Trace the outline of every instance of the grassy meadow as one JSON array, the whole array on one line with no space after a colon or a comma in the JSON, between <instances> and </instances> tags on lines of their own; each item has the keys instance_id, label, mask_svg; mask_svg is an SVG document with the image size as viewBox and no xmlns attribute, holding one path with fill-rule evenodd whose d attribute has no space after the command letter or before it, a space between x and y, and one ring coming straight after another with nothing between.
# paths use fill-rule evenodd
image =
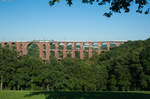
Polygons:
<instances>
[{"instance_id":1,"label":"grassy meadow","mask_svg":"<svg viewBox=\"0 0 150 99\"><path fill-rule=\"evenodd\" d=\"M0 91L0 99L150 99L150 92L143 91L129 92L55 92L39 91Z\"/></svg>"}]
</instances>

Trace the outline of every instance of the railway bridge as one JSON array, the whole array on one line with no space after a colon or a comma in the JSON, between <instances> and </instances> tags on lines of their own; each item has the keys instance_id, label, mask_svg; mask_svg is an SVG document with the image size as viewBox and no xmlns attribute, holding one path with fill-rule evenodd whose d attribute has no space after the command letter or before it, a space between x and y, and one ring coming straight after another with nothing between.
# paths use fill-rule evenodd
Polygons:
<instances>
[{"instance_id":1,"label":"railway bridge","mask_svg":"<svg viewBox=\"0 0 150 99\"><path fill-rule=\"evenodd\" d=\"M27 55L28 53L27 47L32 43L37 45L39 49L39 57L43 60L49 60L49 59L51 55L52 50L54 53L55 58L57 59L59 58L59 54L61 51L63 55L63 58L67 57L67 53L71 53L71 57L74 58L75 58L75 52L79 52L80 54L80 59L84 59L84 52L87 52L89 58L92 57L94 51L95 52L99 55L102 52L109 51L112 47L116 47L121 46L119 45L126 43L123 41L105 41L89 42L91 41L83 42L69 42L63 41L65 42L55 41L31 41L23 42L19 42L15 41L17 42L0 42L1 47L6 47L6 46L10 48L10 49L14 49L21 55Z\"/></svg>"}]
</instances>

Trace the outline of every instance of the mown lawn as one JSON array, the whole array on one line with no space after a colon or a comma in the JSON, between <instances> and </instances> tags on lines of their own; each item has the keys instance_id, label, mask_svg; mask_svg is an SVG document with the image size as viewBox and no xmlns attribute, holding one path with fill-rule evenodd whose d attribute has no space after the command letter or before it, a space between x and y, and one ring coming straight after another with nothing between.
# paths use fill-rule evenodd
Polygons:
<instances>
[{"instance_id":1,"label":"mown lawn","mask_svg":"<svg viewBox=\"0 0 150 99\"><path fill-rule=\"evenodd\" d=\"M144 91L128 92L54 92L38 91L0 91L0 99L150 99L150 92L148 91Z\"/></svg>"}]
</instances>

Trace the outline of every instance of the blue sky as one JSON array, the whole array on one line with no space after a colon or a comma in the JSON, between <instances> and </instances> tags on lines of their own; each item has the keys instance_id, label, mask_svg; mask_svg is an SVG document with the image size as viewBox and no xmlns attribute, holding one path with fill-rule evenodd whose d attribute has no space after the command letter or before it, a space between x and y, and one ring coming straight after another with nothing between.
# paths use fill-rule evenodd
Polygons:
<instances>
[{"instance_id":1,"label":"blue sky","mask_svg":"<svg viewBox=\"0 0 150 99\"><path fill-rule=\"evenodd\" d=\"M8 2L0 0L0 41L20 41L43 40L48 40L71 41L93 41L116 40L141 40L146 39L150 37L150 15L146 15L136 14L136 13L132 11L128 14L114 14L111 18L107 18L102 14L106 11L107 11L105 6L101 7L94 5L90 6L90 5L81 4L80 2L76 2L71 6L73 7L69 7L63 2L59 3L52 7L49 6L48 3L49 0L11 0ZM131 9L135 11L134 7Z\"/></svg>"}]
</instances>

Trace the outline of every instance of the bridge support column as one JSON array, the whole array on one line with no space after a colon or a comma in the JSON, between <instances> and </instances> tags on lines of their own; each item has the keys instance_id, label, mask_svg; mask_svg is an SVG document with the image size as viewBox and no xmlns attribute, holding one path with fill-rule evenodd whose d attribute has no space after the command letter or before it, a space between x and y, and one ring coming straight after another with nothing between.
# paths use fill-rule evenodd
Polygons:
<instances>
[{"instance_id":1,"label":"bridge support column","mask_svg":"<svg viewBox=\"0 0 150 99\"><path fill-rule=\"evenodd\" d=\"M89 51L88 56L90 59L92 56L92 44L94 43L90 42L88 43L89 45L89 50L88 53Z\"/></svg>"},{"instance_id":2,"label":"bridge support column","mask_svg":"<svg viewBox=\"0 0 150 99\"><path fill-rule=\"evenodd\" d=\"M98 45L98 49L97 52L99 56L101 52L101 42L98 42L97 45Z\"/></svg>"},{"instance_id":3,"label":"bridge support column","mask_svg":"<svg viewBox=\"0 0 150 99\"><path fill-rule=\"evenodd\" d=\"M12 49L12 42L9 42L8 44L10 49Z\"/></svg>"},{"instance_id":4,"label":"bridge support column","mask_svg":"<svg viewBox=\"0 0 150 99\"><path fill-rule=\"evenodd\" d=\"M27 55L28 51L27 53L27 47L29 43L27 42L22 42L22 53L23 55Z\"/></svg>"},{"instance_id":5,"label":"bridge support column","mask_svg":"<svg viewBox=\"0 0 150 99\"><path fill-rule=\"evenodd\" d=\"M38 45L39 49L39 55L42 60L43 58L43 44L44 43L40 42L35 43Z\"/></svg>"},{"instance_id":6,"label":"bridge support column","mask_svg":"<svg viewBox=\"0 0 150 99\"><path fill-rule=\"evenodd\" d=\"M63 53L63 58L66 58L67 56L66 52L67 50L67 43L66 42L62 43L64 44Z\"/></svg>"},{"instance_id":7,"label":"bridge support column","mask_svg":"<svg viewBox=\"0 0 150 99\"><path fill-rule=\"evenodd\" d=\"M72 51L71 49L72 58L75 58L75 42L72 42Z\"/></svg>"},{"instance_id":8,"label":"bridge support column","mask_svg":"<svg viewBox=\"0 0 150 99\"><path fill-rule=\"evenodd\" d=\"M21 42L16 42L16 51L20 54L18 55L22 55L22 51L21 44L22 46Z\"/></svg>"},{"instance_id":9,"label":"bridge support column","mask_svg":"<svg viewBox=\"0 0 150 99\"><path fill-rule=\"evenodd\" d=\"M110 49L110 42L107 42L107 51L111 50Z\"/></svg>"},{"instance_id":10,"label":"bridge support column","mask_svg":"<svg viewBox=\"0 0 150 99\"><path fill-rule=\"evenodd\" d=\"M44 60L49 60L50 54L50 43L48 42L46 42L46 59Z\"/></svg>"},{"instance_id":11,"label":"bridge support column","mask_svg":"<svg viewBox=\"0 0 150 99\"><path fill-rule=\"evenodd\" d=\"M80 42L80 59L83 59L84 57L84 48L83 47L84 43L82 42Z\"/></svg>"},{"instance_id":12,"label":"bridge support column","mask_svg":"<svg viewBox=\"0 0 150 99\"><path fill-rule=\"evenodd\" d=\"M3 42L1 42L1 47L4 48L5 47L5 43Z\"/></svg>"},{"instance_id":13,"label":"bridge support column","mask_svg":"<svg viewBox=\"0 0 150 99\"><path fill-rule=\"evenodd\" d=\"M120 42L116 42L116 45L117 47L120 46Z\"/></svg>"},{"instance_id":14,"label":"bridge support column","mask_svg":"<svg viewBox=\"0 0 150 99\"><path fill-rule=\"evenodd\" d=\"M55 58L58 59L59 57L59 53L58 50L59 52L58 46L59 48L59 43L57 42L55 42Z\"/></svg>"}]
</instances>

